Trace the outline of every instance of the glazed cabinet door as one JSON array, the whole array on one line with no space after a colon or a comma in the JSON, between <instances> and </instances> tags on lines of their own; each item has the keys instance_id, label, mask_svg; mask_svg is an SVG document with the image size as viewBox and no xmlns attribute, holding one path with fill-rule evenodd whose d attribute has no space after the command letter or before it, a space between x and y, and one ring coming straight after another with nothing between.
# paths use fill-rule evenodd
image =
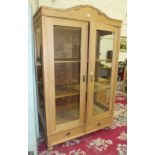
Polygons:
<instances>
[{"instance_id":1,"label":"glazed cabinet door","mask_svg":"<svg viewBox=\"0 0 155 155\"><path fill-rule=\"evenodd\" d=\"M104 118L104 117L112 115L113 111L113 105L114 93L116 78L117 62L118 48L117 44L118 38L118 29L115 27L98 23L95 23L91 22L90 25L89 49L89 58L88 62L89 66L88 71L88 86L87 107L87 122L95 121Z\"/></svg>"},{"instance_id":2,"label":"glazed cabinet door","mask_svg":"<svg viewBox=\"0 0 155 155\"><path fill-rule=\"evenodd\" d=\"M53 133L58 132L63 130L77 127L84 126L84 121L85 117L84 117L86 97L86 76L87 66L86 59L87 61L88 24L87 22L77 21L65 19L57 18L43 17L42 21L43 31L43 45L44 73L45 92L46 108L46 117L48 128L49 133Z\"/></svg>"}]
</instances>

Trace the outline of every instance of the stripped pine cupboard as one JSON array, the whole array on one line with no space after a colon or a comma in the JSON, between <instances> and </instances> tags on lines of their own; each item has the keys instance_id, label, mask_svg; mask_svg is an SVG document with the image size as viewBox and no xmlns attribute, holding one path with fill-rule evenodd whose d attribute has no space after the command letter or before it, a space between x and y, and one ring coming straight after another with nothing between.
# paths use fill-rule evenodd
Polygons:
<instances>
[{"instance_id":1,"label":"stripped pine cupboard","mask_svg":"<svg viewBox=\"0 0 155 155\"><path fill-rule=\"evenodd\" d=\"M86 134L106 127L112 125L113 115L113 105L116 85L117 67L117 63L119 48L121 21L109 18L101 11L91 6L83 5L63 10L59 9L54 9L47 7L40 7L33 18L34 25L36 49L35 56L36 75L38 98L38 109L40 125L43 131L45 140L49 148L54 145Z\"/></svg>"}]
</instances>

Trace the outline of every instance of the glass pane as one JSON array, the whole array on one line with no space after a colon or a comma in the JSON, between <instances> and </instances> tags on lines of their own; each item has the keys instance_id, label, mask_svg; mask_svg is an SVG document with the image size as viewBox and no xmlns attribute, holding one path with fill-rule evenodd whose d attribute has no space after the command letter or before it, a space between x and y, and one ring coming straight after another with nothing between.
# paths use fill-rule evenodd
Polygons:
<instances>
[{"instance_id":1,"label":"glass pane","mask_svg":"<svg viewBox=\"0 0 155 155\"><path fill-rule=\"evenodd\" d=\"M59 26L54 26L54 48L55 68L55 87L56 93L55 91L56 109L56 122L57 126L59 124L66 123L70 121L78 120L79 118L79 113L80 105L79 107L80 97L80 50L81 34L81 30L80 28L76 28Z\"/></svg>"},{"instance_id":2,"label":"glass pane","mask_svg":"<svg viewBox=\"0 0 155 155\"><path fill-rule=\"evenodd\" d=\"M96 45L96 55L95 72L95 76L94 90L93 109L93 115L97 115L105 112L109 110L110 89L111 73L113 49L113 43L114 35L112 32L97 30Z\"/></svg>"},{"instance_id":3,"label":"glass pane","mask_svg":"<svg viewBox=\"0 0 155 155\"><path fill-rule=\"evenodd\" d=\"M54 53L55 59L66 60L80 59L80 52L81 30L80 28L65 27L61 26L54 26L54 47L55 51Z\"/></svg>"},{"instance_id":4,"label":"glass pane","mask_svg":"<svg viewBox=\"0 0 155 155\"><path fill-rule=\"evenodd\" d=\"M41 60L42 52L42 37L41 28L37 28L36 31L36 57L37 61L36 59L37 73L37 81L38 89L39 103L39 107L38 105L39 110L43 117L43 119L45 118L44 107L44 103L43 88L43 82L42 67L42 58Z\"/></svg>"}]
</instances>

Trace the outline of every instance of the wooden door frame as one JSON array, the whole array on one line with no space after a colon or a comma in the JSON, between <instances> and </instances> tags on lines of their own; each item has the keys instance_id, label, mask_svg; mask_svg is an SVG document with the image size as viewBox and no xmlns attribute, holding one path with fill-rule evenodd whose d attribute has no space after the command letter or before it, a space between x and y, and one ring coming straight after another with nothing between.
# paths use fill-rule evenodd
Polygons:
<instances>
[{"instance_id":1,"label":"wooden door frame","mask_svg":"<svg viewBox=\"0 0 155 155\"><path fill-rule=\"evenodd\" d=\"M46 116L47 134L49 135L53 134L60 131L60 130L64 130L69 128L73 128L79 126L84 126L85 117L84 116L86 109L85 110L86 100L86 81L87 80L83 81L83 75L85 75L86 77L87 71L87 62L86 64L87 56L88 35L88 22L80 21L76 21L72 20L53 17L49 17L43 16L42 19L43 40L43 58L44 78L44 85L45 105ZM81 60L80 67L80 113L79 115L80 119L78 120L73 121L58 125L56 125L56 114L55 93L55 82L54 53L54 39L53 26L55 25L62 26L77 27L81 28L81 54L80 52L81 57L80 62ZM53 42L53 45L50 44Z\"/></svg>"},{"instance_id":2,"label":"wooden door frame","mask_svg":"<svg viewBox=\"0 0 155 155\"><path fill-rule=\"evenodd\" d=\"M104 24L100 23L90 22L90 27L89 46L89 50L88 75L88 81L87 106L87 123L90 122L100 119L101 119L110 115L113 113L113 108L114 94L116 86L115 87L116 83L117 68L118 52L118 46L119 36L118 32L119 28L114 26ZM94 75L95 71L95 67L96 63L95 64L96 54L96 31L98 30L109 31L114 33L114 38L113 47L114 47L113 51L112 69L111 73L110 90L110 94L109 109L108 111L98 115L94 116L93 115L93 107L94 85L94 76L92 82L91 81L91 72Z\"/></svg>"}]
</instances>

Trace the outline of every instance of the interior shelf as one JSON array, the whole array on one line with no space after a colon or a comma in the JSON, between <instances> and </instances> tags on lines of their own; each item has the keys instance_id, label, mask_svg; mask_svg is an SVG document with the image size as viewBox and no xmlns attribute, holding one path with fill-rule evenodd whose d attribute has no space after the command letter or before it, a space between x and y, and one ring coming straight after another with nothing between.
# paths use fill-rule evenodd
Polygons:
<instances>
[{"instance_id":1,"label":"interior shelf","mask_svg":"<svg viewBox=\"0 0 155 155\"><path fill-rule=\"evenodd\" d=\"M101 90L110 89L110 85L105 85L98 82L95 82L94 91L95 92L97 92Z\"/></svg>"},{"instance_id":2,"label":"interior shelf","mask_svg":"<svg viewBox=\"0 0 155 155\"><path fill-rule=\"evenodd\" d=\"M100 62L101 61L112 62L112 59L100 59L98 58L95 60Z\"/></svg>"},{"instance_id":3,"label":"interior shelf","mask_svg":"<svg viewBox=\"0 0 155 155\"><path fill-rule=\"evenodd\" d=\"M77 63L81 61L77 60L76 61L74 60L70 61L72 60L69 61L65 60L67 61L63 60L65 61L53 61L56 63Z\"/></svg>"},{"instance_id":4,"label":"interior shelf","mask_svg":"<svg viewBox=\"0 0 155 155\"><path fill-rule=\"evenodd\" d=\"M79 84L72 84L70 85L64 85L56 86L56 98L58 98L70 96L76 95L80 94L79 87L80 89Z\"/></svg>"},{"instance_id":5,"label":"interior shelf","mask_svg":"<svg viewBox=\"0 0 155 155\"><path fill-rule=\"evenodd\" d=\"M99 68L103 69L111 69L113 67L109 66L106 66L102 67Z\"/></svg>"},{"instance_id":6,"label":"interior shelf","mask_svg":"<svg viewBox=\"0 0 155 155\"><path fill-rule=\"evenodd\" d=\"M97 103L93 104L93 115L96 115L107 111L108 107L106 104L95 102Z\"/></svg>"},{"instance_id":7,"label":"interior shelf","mask_svg":"<svg viewBox=\"0 0 155 155\"><path fill-rule=\"evenodd\" d=\"M56 90L55 94L56 94L55 98L60 98L64 97L77 95L80 94L80 88L79 84L69 84L67 85L62 85L56 86L56 87L55 91ZM100 91L101 90L108 89L110 88L109 81L109 80L104 81L105 83L109 83L107 84L103 84L103 83L102 79L101 82L95 82L94 88L94 92ZM43 83L39 81L37 83L41 86Z\"/></svg>"},{"instance_id":8,"label":"interior shelf","mask_svg":"<svg viewBox=\"0 0 155 155\"><path fill-rule=\"evenodd\" d=\"M71 59L55 59L55 61L53 62L58 63L73 63L80 62L80 59L75 59L77 58L73 59L75 58Z\"/></svg>"},{"instance_id":9,"label":"interior shelf","mask_svg":"<svg viewBox=\"0 0 155 155\"><path fill-rule=\"evenodd\" d=\"M79 84L70 84L72 85L68 85L56 86L56 98L58 98L70 96L76 95L80 94L80 89ZM110 86L109 85L105 85L98 82L95 82L94 91L95 92L106 89L110 89Z\"/></svg>"}]
</instances>

